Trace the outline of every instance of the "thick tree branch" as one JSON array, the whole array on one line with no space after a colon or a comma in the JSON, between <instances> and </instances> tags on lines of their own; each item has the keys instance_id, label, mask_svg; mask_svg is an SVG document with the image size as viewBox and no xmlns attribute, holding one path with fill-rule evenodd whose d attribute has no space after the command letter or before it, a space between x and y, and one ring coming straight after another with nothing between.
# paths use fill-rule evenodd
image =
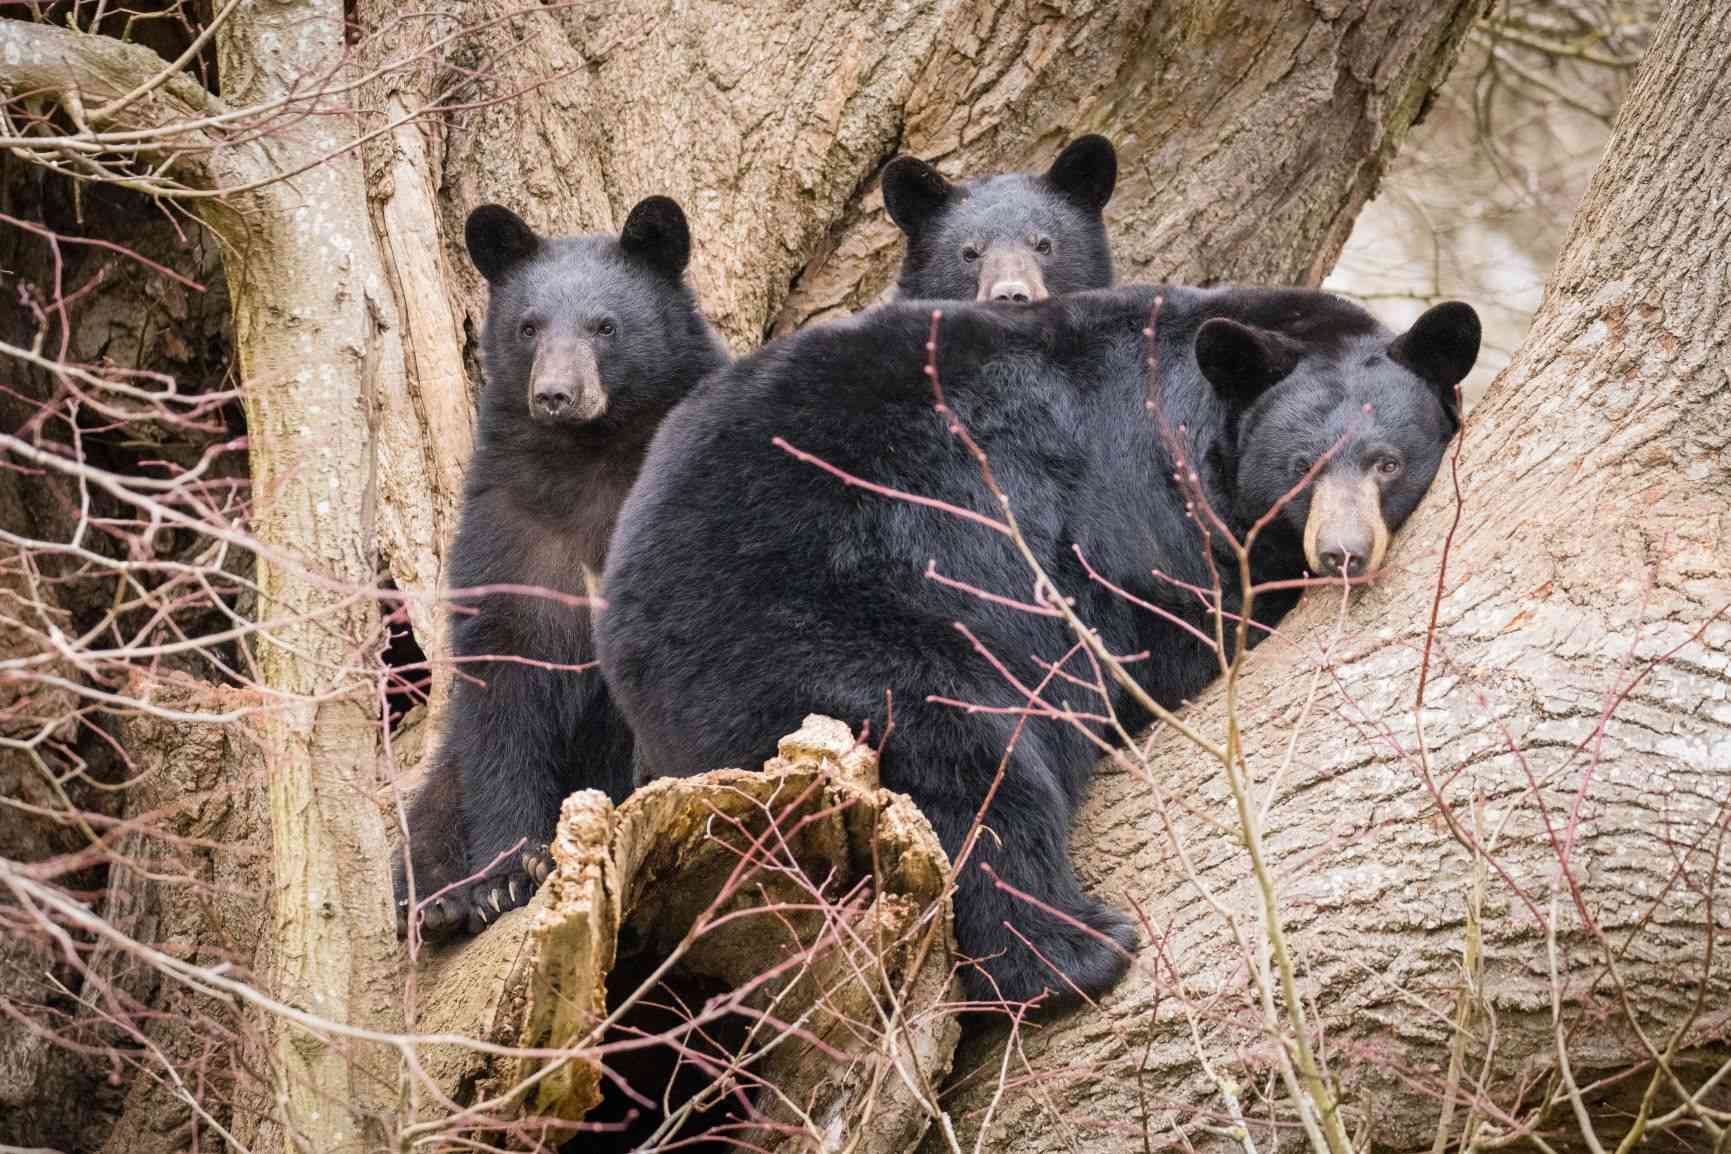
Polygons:
<instances>
[{"instance_id":1,"label":"thick tree branch","mask_svg":"<svg viewBox=\"0 0 1731 1154\"><path fill-rule=\"evenodd\" d=\"M193 78L146 48L109 37L83 33L57 25L17 19L0 20L0 83L12 96L46 96L54 99L77 98L79 112L69 111L79 130L154 131L170 124L219 117L228 109ZM127 94L148 88L143 96L114 108L109 123L89 123L88 113Z\"/></svg>"},{"instance_id":2,"label":"thick tree branch","mask_svg":"<svg viewBox=\"0 0 1731 1154\"><path fill-rule=\"evenodd\" d=\"M206 129L230 114L229 108L191 77L142 46L49 24L16 19L0 20L0 86L13 100L45 99L59 104L72 130L58 133L25 130L10 109L0 146L22 151L77 178L115 177L97 165L105 157L117 153L151 158L173 152L176 178L206 188L228 176L227 168L252 149L230 149L226 157L212 153L216 140ZM100 119L93 114L109 105L108 114ZM146 189L159 182L143 179Z\"/></svg>"}]
</instances>

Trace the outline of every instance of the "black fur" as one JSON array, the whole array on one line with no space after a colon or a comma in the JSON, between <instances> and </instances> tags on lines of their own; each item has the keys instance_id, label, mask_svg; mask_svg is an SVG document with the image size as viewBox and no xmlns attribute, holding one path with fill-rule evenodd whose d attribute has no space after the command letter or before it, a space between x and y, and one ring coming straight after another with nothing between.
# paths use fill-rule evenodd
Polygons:
<instances>
[{"instance_id":1,"label":"black fur","mask_svg":"<svg viewBox=\"0 0 1731 1154\"><path fill-rule=\"evenodd\" d=\"M470 213L465 225L465 240L467 250L478 271L490 282L505 276L511 268L534 255L540 240L529 226L513 212L499 205L482 205Z\"/></svg>"},{"instance_id":2,"label":"black fur","mask_svg":"<svg viewBox=\"0 0 1731 1154\"><path fill-rule=\"evenodd\" d=\"M477 443L466 481L463 515L451 562L451 584L456 590L500 584L542 587L573 596L586 595L584 567L599 576L613 523L656 426L705 373L726 363L726 351L681 278L690 251L685 216L671 200L653 196L632 210L622 239L606 234L540 239L510 210L488 205L474 211L466 231L471 257L490 282L490 302L482 342L484 376ZM553 671L499 657L570 666L594 661L589 611L546 597L499 591L461 601L452 616L453 649L460 663L439 752L408 812L416 901L483 869L521 840L525 844L479 881L467 883L425 908L424 935L477 931L501 910L524 903L546 871L544 851L563 798L577 788L603 788L618 801L630 789L631 737L596 671ZM529 380L538 359L557 368L575 365L606 400L598 418L566 419L531 408ZM408 887L399 861L396 888L401 929Z\"/></svg>"},{"instance_id":3,"label":"black fur","mask_svg":"<svg viewBox=\"0 0 1731 1154\"><path fill-rule=\"evenodd\" d=\"M956 628L958 621L1028 686L1074 644L1061 622L994 605L926 579L929 561L943 575L1024 603L1032 599L1030 574L1006 537L976 522L847 486L771 444L774 436L868 481L999 516L972 459L934 411L925 374L928 306L898 303L786 338L710 379L663 425L614 533L596 642L604 672L637 736L641 774L675 775L758 762L811 711L884 730L889 693L895 722L882 761L885 785L910 794L956 854L1007 746L1017 718L928 702L934 696L1011 710L1026 702ZM1150 413L1143 332L1157 290L1167 296L1158 324L1158 404L1198 467L1213 506L1241 531L1290 485L1294 455L1320 452L1352 424L1358 434L1335 458L1344 467L1364 447L1398 446L1409 467L1384 495L1388 524L1398 527L1428 487L1454 426L1431 386L1385 356L1394 336L1355 305L1318 292L1135 287L1069 296L1012 310L959 304L943 314L938 365L950 406L984 449L1040 562L1117 655L1148 654L1128 667L1159 703L1175 707L1216 675L1217 658L1184 632L1089 582L1071 547L1117 585L1206 629L1196 600L1149 576L1154 568L1205 587L1210 570ZM981 964L965 973L973 997L1026 999L1051 986L1057 1003L1106 990L1123 972L1137 937L1128 919L1082 892L1068 855L1068 825L1099 751L1066 722L1031 720L1018 741L955 900L959 944ZM1302 350L1295 367L1259 390L1204 379L1195 356L1198 329L1218 316ZM1254 562L1261 578L1297 577L1302 571L1302 498L1265 535ZM1117 942L1119 950L995 888L982 867ZM1088 710L1088 693L1059 680L1046 696ZM1292 595L1259 598L1259 618L1272 622L1295 601ZM1008 921L1065 975L1060 980L1003 926ZM1142 721L1119 690L1113 703L1129 720ZM1080 655L1067 671L1093 679Z\"/></svg>"},{"instance_id":4,"label":"black fur","mask_svg":"<svg viewBox=\"0 0 1731 1154\"><path fill-rule=\"evenodd\" d=\"M950 183L928 162L909 156L896 157L883 170L882 191L888 213L908 239L897 287L900 297L914 299L975 300L981 289L981 270L997 252L1033 263L1049 297L1113 284L1112 259L1102 215L1116 182L1116 154L1110 142L1101 136L1085 136L1071 143L1044 174L1010 173Z\"/></svg>"},{"instance_id":5,"label":"black fur","mask_svg":"<svg viewBox=\"0 0 1731 1154\"><path fill-rule=\"evenodd\" d=\"M1481 328L1476 314L1466 303L1443 302L1426 311L1389 349L1389 357L1408 368L1435 388L1451 418L1458 421L1458 403L1455 388L1475 364L1481 338Z\"/></svg>"}]
</instances>

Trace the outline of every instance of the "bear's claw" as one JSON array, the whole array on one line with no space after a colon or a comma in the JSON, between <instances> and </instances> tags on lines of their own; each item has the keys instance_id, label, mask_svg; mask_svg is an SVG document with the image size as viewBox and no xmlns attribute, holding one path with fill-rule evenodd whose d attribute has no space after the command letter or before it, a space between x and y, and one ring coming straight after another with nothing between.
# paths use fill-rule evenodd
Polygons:
<instances>
[{"instance_id":1,"label":"bear's claw","mask_svg":"<svg viewBox=\"0 0 1731 1154\"><path fill-rule=\"evenodd\" d=\"M552 863L543 850L524 852L509 872L488 874L452 888L420 906L420 935L423 941L437 941L464 934L478 934L505 913L525 905L552 871ZM408 902L399 899L396 910L398 938L406 938L408 930Z\"/></svg>"},{"instance_id":2,"label":"bear's claw","mask_svg":"<svg viewBox=\"0 0 1731 1154\"><path fill-rule=\"evenodd\" d=\"M537 887L545 883L553 869L553 863L550 857L544 852L525 852L520 859L524 870Z\"/></svg>"}]
</instances>

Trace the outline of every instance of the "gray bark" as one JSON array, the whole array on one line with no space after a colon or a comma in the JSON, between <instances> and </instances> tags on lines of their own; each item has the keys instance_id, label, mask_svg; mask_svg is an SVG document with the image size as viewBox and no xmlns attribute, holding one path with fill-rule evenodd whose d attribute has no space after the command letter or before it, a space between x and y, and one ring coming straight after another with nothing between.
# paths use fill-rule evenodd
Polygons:
<instances>
[{"instance_id":1,"label":"gray bark","mask_svg":"<svg viewBox=\"0 0 1731 1154\"><path fill-rule=\"evenodd\" d=\"M387 836L382 814L368 802L378 783L379 718L365 654L378 632L377 606L351 595L375 584L379 454L373 419L377 398L401 390L405 365L395 306L369 222L362 162L353 151L334 156L352 123L334 106L323 114L289 119L270 130L265 158L241 166L234 186L296 173L226 201L210 218L235 253L228 263L240 376L244 381L254 505L251 529L262 547L259 616L282 618L258 648L260 682L282 705L258 715L268 789L272 854L271 992L281 1001L319 1017L382 1033L401 1029L404 1019L390 901ZM330 1151L382 1144L397 1100L394 1056L374 1047L340 1044L278 1021L272 1060L278 1103L261 1144ZM346 43L341 0L294 0L241 11L220 29L217 41L225 101L238 107L284 97L312 77L336 74Z\"/></svg>"}]
</instances>

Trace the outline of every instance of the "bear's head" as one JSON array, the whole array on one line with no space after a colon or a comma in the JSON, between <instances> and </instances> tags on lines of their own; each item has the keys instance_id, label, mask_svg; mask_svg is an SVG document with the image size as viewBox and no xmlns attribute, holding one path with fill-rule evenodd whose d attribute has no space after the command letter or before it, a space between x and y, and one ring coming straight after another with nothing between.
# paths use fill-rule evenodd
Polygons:
<instances>
[{"instance_id":1,"label":"bear's head","mask_svg":"<svg viewBox=\"0 0 1731 1154\"><path fill-rule=\"evenodd\" d=\"M1309 331L1265 327L1216 316L1202 323L1194 340L1198 367L1227 407L1233 448L1236 514L1248 524L1272 510L1321 461L1315 475L1274 516L1275 533L1301 545L1305 568L1320 576L1369 576L1380 567L1391 535L1407 520L1427 491L1459 424L1456 387L1474 365L1480 347L1480 321L1470 305L1450 301L1427 310L1405 333L1395 336L1354 305L1319 293L1307 295L1329 303L1311 314Z\"/></svg>"},{"instance_id":2,"label":"bear's head","mask_svg":"<svg viewBox=\"0 0 1731 1154\"><path fill-rule=\"evenodd\" d=\"M883 171L882 190L887 213L908 238L897 290L902 298L1023 302L1112 285L1112 262L1102 214L1115 186L1117 167L1114 147L1103 137L1090 134L1069 144L1044 174L1005 174L951 183L927 162L908 156L896 157Z\"/></svg>"},{"instance_id":3,"label":"bear's head","mask_svg":"<svg viewBox=\"0 0 1731 1154\"><path fill-rule=\"evenodd\" d=\"M514 212L497 205L484 205L471 212L465 227L466 251L489 285L489 304L482 340L484 374L483 409L491 419L526 420L537 425L577 429L613 426L641 413L665 411L694 383L692 359L704 367L723 359L720 347L683 278L691 251L688 223L678 203L653 195L635 205L619 235L591 234L560 238L542 238Z\"/></svg>"}]
</instances>

